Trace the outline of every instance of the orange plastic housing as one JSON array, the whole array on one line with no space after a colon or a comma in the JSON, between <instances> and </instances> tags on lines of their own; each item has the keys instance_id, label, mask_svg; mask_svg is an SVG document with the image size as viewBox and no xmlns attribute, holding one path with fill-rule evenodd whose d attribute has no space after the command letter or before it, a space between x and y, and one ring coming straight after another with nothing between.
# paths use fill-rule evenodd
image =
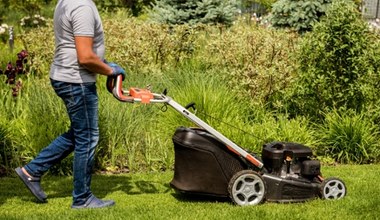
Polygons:
<instances>
[{"instance_id":1,"label":"orange plastic housing","mask_svg":"<svg viewBox=\"0 0 380 220\"><path fill-rule=\"evenodd\" d=\"M141 103L150 103L150 100L154 98L153 94L149 90L145 89L135 88L130 88L129 93L129 95L135 98L137 98L141 99Z\"/></svg>"}]
</instances>

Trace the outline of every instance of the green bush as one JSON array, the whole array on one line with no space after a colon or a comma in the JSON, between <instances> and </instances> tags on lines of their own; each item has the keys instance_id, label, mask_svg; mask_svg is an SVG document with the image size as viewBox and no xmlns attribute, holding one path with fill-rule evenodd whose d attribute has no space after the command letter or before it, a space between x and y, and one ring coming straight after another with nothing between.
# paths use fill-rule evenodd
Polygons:
<instances>
[{"instance_id":1,"label":"green bush","mask_svg":"<svg viewBox=\"0 0 380 220\"><path fill-rule=\"evenodd\" d=\"M355 4L350 1L337 0L333 2L330 8L326 13L326 17L319 23L315 25L313 31L305 35L301 44L299 52L297 57L299 62L299 76L295 85L294 95L288 100L294 105L296 109L289 109L297 114L305 114L315 118L322 117L321 113L333 109L337 109L341 108L352 109L360 112L367 101L366 95L373 95L377 88L373 86L373 81L378 82L375 75L378 70L378 58L376 45L378 41L369 31L368 26L361 18L359 11L357 11Z\"/></svg>"},{"instance_id":2,"label":"green bush","mask_svg":"<svg viewBox=\"0 0 380 220\"><path fill-rule=\"evenodd\" d=\"M107 54L107 59L112 60L116 60L131 71L141 74L160 71L164 70L170 67L178 65L182 62L192 57L196 49L195 41L197 37L198 29L190 27L186 25L170 28L166 25L153 24L145 22L139 21L133 18L129 19L113 19L103 21L106 36Z\"/></svg>"},{"instance_id":3,"label":"green bush","mask_svg":"<svg viewBox=\"0 0 380 220\"><path fill-rule=\"evenodd\" d=\"M104 0L102 1L95 1L99 10L107 12L112 13L112 14L120 10L126 10L130 13L135 17L140 16L144 13L146 12L147 8L151 8L151 6L154 1L155 0L132 0L134 1L128 0Z\"/></svg>"},{"instance_id":4,"label":"green bush","mask_svg":"<svg viewBox=\"0 0 380 220\"><path fill-rule=\"evenodd\" d=\"M51 20L48 20L45 27L35 28L31 31L26 32L24 31L17 35L17 40L22 42L23 48L29 52L29 56L28 58L30 63L31 63L29 72L33 75L44 78L48 75L50 69L50 65L52 62L54 55L54 33L52 30L53 28ZM34 39L40 39L37 41Z\"/></svg>"},{"instance_id":5,"label":"green bush","mask_svg":"<svg viewBox=\"0 0 380 220\"><path fill-rule=\"evenodd\" d=\"M313 25L318 22L320 18L324 15L326 10L330 4L332 0L279 0L272 5L272 10L269 19L273 26L279 28L290 28L296 31L301 33L312 30Z\"/></svg>"},{"instance_id":6,"label":"green bush","mask_svg":"<svg viewBox=\"0 0 380 220\"><path fill-rule=\"evenodd\" d=\"M35 14L35 15L23 17L20 22L21 27L26 28L33 28L46 26L47 22L47 19L42 16L38 14Z\"/></svg>"},{"instance_id":7,"label":"green bush","mask_svg":"<svg viewBox=\"0 0 380 220\"><path fill-rule=\"evenodd\" d=\"M178 25L187 24L194 25L199 23L208 24L216 24L231 25L234 19L237 11L236 4L236 0L201 0L195 1L161 0L157 0L154 4L150 14L151 20L161 23L171 25Z\"/></svg>"},{"instance_id":8,"label":"green bush","mask_svg":"<svg viewBox=\"0 0 380 220\"><path fill-rule=\"evenodd\" d=\"M353 112L349 111L337 112L339 111L333 111L325 116L325 122L319 127L320 131L319 131L321 147L319 149L319 154L335 159L336 162L343 163L355 163L360 164L376 162L380 159L380 145L378 139L379 131L378 126L362 114L357 114Z\"/></svg>"},{"instance_id":9,"label":"green bush","mask_svg":"<svg viewBox=\"0 0 380 220\"><path fill-rule=\"evenodd\" d=\"M297 61L293 55L297 48L299 38L297 34L279 30L268 29L260 26L248 25L243 22L239 22L234 26L226 30L221 33L208 30L205 34L200 36L199 42L203 42L200 51L194 59L200 59L211 68L223 69L226 82L236 91L240 94L251 98L251 101L257 104L267 105L272 107L284 105L282 98L286 89L290 86L296 75L296 65Z\"/></svg>"}]
</instances>

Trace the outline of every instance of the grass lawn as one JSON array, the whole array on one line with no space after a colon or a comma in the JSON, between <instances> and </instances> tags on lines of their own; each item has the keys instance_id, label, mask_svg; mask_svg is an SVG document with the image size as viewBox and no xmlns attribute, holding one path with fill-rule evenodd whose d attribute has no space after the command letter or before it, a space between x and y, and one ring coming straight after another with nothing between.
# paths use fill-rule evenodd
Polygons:
<instances>
[{"instance_id":1,"label":"grass lawn","mask_svg":"<svg viewBox=\"0 0 380 220\"><path fill-rule=\"evenodd\" d=\"M342 165L332 167L322 167L322 171L325 177L334 176L343 179L346 183L348 194L344 199L332 201L317 199L309 202L285 204L267 202L257 206L242 207L234 205L228 201L217 201L186 198L175 193L169 186L173 172L155 173L146 173L111 175L95 175L93 179L92 190L99 198L115 199L116 206L109 208L94 210L74 210L70 209L71 201L72 177L59 177L45 176L42 185L48 195L48 203L39 205L30 193L19 179L15 177L0 178L0 219L140 219L261 219L345 219L380 219L380 193L379 189L380 175L380 165Z\"/></svg>"}]
</instances>

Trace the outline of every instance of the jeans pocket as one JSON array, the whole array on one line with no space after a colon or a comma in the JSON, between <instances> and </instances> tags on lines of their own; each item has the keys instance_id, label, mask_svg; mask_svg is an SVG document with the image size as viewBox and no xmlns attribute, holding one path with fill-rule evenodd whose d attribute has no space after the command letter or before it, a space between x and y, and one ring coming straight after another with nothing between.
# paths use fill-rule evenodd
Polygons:
<instances>
[{"instance_id":1,"label":"jeans pocket","mask_svg":"<svg viewBox=\"0 0 380 220\"><path fill-rule=\"evenodd\" d=\"M73 89L73 85L70 83L63 82L54 80L51 80L51 83L53 88L55 92L64 102L67 108L70 108L74 103Z\"/></svg>"}]
</instances>

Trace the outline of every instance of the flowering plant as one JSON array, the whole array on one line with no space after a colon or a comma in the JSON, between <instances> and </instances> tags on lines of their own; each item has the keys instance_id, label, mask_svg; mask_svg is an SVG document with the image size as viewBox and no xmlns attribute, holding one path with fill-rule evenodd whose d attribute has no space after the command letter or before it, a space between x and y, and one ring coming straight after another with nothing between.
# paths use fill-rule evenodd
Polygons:
<instances>
[{"instance_id":1,"label":"flowering plant","mask_svg":"<svg viewBox=\"0 0 380 220\"><path fill-rule=\"evenodd\" d=\"M2 43L6 43L6 42L8 39L9 32L8 30L9 28L7 24L1 24L0 29L0 41L4 42Z\"/></svg>"},{"instance_id":2,"label":"flowering plant","mask_svg":"<svg viewBox=\"0 0 380 220\"><path fill-rule=\"evenodd\" d=\"M26 74L27 70L24 66L27 62L28 53L26 50L22 50L17 54L18 60L17 58L16 62L14 66L10 61L7 65L5 70L4 71L0 70L0 74L2 74L6 75L6 79L7 78L5 82L7 84L14 85L16 86L12 87L12 92L13 96L17 96L22 86L21 80L16 80L17 75L20 74Z\"/></svg>"},{"instance_id":3,"label":"flowering plant","mask_svg":"<svg viewBox=\"0 0 380 220\"><path fill-rule=\"evenodd\" d=\"M29 16L23 17L20 21L20 25L23 27L29 28L33 28L41 26L45 26L46 24L46 19L42 16L37 14L33 16Z\"/></svg>"}]
</instances>

